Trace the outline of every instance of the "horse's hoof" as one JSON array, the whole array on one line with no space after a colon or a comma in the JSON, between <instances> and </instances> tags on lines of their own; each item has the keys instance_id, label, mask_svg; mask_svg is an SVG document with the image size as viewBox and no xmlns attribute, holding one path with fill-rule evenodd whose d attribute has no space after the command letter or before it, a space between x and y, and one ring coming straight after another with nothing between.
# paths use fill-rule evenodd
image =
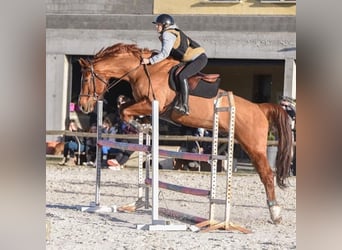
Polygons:
<instances>
[{"instance_id":1,"label":"horse's hoof","mask_svg":"<svg viewBox=\"0 0 342 250\"><path fill-rule=\"evenodd\" d=\"M143 126L138 122L134 120L132 120L131 122L130 120L130 124L139 132L142 132L143 128Z\"/></svg>"},{"instance_id":2,"label":"horse's hoof","mask_svg":"<svg viewBox=\"0 0 342 250\"><path fill-rule=\"evenodd\" d=\"M146 134L151 134L152 132L152 126L148 124L145 124L141 125L141 130L138 131Z\"/></svg>"},{"instance_id":3,"label":"horse's hoof","mask_svg":"<svg viewBox=\"0 0 342 250\"><path fill-rule=\"evenodd\" d=\"M281 207L277 205L276 205L269 207L270 215L273 223L275 224L279 224L281 222L282 218L280 215L281 211Z\"/></svg>"},{"instance_id":4,"label":"horse's hoof","mask_svg":"<svg viewBox=\"0 0 342 250\"><path fill-rule=\"evenodd\" d=\"M140 198L135 202L135 205L136 209L137 209L141 208L145 206L146 202L143 201L142 198Z\"/></svg>"},{"instance_id":5,"label":"horse's hoof","mask_svg":"<svg viewBox=\"0 0 342 250\"><path fill-rule=\"evenodd\" d=\"M274 225L280 224L281 220L282 222L282 217L281 216L277 218L278 219L273 220L273 224L276 224Z\"/></svg>"}]
</instances>

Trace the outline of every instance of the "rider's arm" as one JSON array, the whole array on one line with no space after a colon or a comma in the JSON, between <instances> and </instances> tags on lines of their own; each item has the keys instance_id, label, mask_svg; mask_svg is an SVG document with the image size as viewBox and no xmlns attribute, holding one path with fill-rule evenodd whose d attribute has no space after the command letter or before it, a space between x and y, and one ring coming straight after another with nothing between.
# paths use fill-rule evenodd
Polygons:
<instances>
[{"instance_id":1,"label":"rider's arm","mask_svg":"<svg viewBox=\"0 0 342 250\"><path fill-rule=\"evenodd\" d=\"M170 32L164 32L162 36L162 47L160 53L157 54L153 56L149 59L150 64L154 64L163 60L169 56L174 44L176 40L176 36Z\"/></svg>"}]
</instances>

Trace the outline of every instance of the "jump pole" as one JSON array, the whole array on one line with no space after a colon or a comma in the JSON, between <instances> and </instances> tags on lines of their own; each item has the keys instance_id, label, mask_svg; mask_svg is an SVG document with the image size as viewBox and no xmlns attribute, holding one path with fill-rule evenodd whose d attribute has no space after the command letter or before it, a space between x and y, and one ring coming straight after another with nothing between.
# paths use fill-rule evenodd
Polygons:
<instances>
[{"instance_id":1,"label":"jump pole","mask_svg":"<svg viewBox=\"0 0 342 250\"><path fill-rule=\"evenodd\" d=\"M112 207L106 206L100 206L100 193L101 171L101 146L97 143L96 150L96 181L95 198L95 202L90 202L90 206L78 206L78 209L82 211L83 212L94 212L105 213L116 212L116 205L110 206ZM99 100L98 102L97 100L97 142L99 141L101 140L102 135L102 131L103 109L103 101Z\"/></svg>"},{"instance_id":2,"label":"jump pole","mask_svg":"<svg viewBox=\"0 0 342 250\"><path fill-rule=\"evenodd\" d=\"M152 224L147 224L137 225L137 229L141 229L153 231L183 231L187 230L187 225L183 224L175 225L171 224L170 221L160 220L159 217L159 196L158 198L159 192L159 102L155 100L152 103L152 146L151 150L152 158Z\"/></svg>"}]
</instances>

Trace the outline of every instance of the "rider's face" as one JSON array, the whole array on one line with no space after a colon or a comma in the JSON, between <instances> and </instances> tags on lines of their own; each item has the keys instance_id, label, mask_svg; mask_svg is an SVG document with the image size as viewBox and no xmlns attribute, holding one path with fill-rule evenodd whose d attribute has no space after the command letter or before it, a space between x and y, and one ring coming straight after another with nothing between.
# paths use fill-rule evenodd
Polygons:
<instances>
[{"instance_id":1,"label":"rider's face","mask_svg":"<svg viewBox=\"0 0 342 250\"><path fill-rule=\"evenodd\" d=\"M162 30L163 28L163 25L159 23L156 24L156 29L159 34Z\"/></svg>"}]
</instances>

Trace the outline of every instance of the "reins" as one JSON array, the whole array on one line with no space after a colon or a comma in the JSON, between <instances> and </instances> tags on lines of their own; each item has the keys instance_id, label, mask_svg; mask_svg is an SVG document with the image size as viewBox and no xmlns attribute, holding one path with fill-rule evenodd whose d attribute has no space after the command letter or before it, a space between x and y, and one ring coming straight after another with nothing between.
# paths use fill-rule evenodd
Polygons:
<instances>
[{"instance_id":1,"label":"reins","mask_svg":"<svg viewBox=\"0 0 342 250\"><path fill-rule=\"evenodd\" d=\"M132 72L136 70L140 67L141 64L138 65L134 68L130 70L120 77L120 78L113 82L107 84L109 85L107 87L106 90L107 91L112 88L116 86L118 83L122 81L124 77L128 75ZM102 80L99 77L99 75L98 77L94 71L95 76L100 80Z\"/></svg>"},{"instance_id":2,"label":"reins","mask_svg":"<svg viewBox=\"0 0 342 250\"><path fill-rule=\"evenodd\" d=\"M146 64L142 64L144 65L144 70L147 76L149 84L149 90L148 90L149 92L151 88L153 99L156 100L155 94L153 89L151 79L150 74L149 72ZM149 93L148 91L148 95L149 97Z\"/></svg>"},{"instance_id":3,"label":"reins","mask_svg":"<svg viewBox=\"0 0 342 250\"><path fill-rule=\"evenodd\" d=\"M92 76L92 80L94 89L94 97L98 98L98 97L95 90L95 78L96 78L106 85L106 90L104 91L110 91L108 90L114 87L123 80L123 78L130 74L132 72L136 70L140 67L141 64L138 65L134 68L130 70L124 74L118 79L112 82L108 82L106 81L102 78L94 71L93 65L89 60L90 66L90 71ZM85 95L86 94L81 94L78 96L90 96L89 94ZM83 74L81 80L81 82L83 78Z\"/></svg>"},{"instance_id":4,"label":"reins","mask_svg":"<svg viewBox=\"0 0 342 250\"><path fill-rule=\"evenodd\" d=\"M118 79L112 82L110 82L106 81L97 74L94 70L94 68L92 62L88 61L90 64L90 70L92 77L92 81L94 89L94 97L97 98L99 98L98 97L95 90L95 78L96 78L106 85L106 90L104 91L108 91L122 81L124 77L125 77L134 71L138 69L141 65L140 63L135 67L130 70L124 74ZM151 88L152 95L154 100L156 100L155 94L152 86L151 77L146 64L143 64L145 73L148 79L149 86L148 95L149 97L149 92ZM78 96L86 96L90 97L90 95L81 94ZM83 74L81 80L81 82L83 78Z\"/></svg>"}]
</instances>

